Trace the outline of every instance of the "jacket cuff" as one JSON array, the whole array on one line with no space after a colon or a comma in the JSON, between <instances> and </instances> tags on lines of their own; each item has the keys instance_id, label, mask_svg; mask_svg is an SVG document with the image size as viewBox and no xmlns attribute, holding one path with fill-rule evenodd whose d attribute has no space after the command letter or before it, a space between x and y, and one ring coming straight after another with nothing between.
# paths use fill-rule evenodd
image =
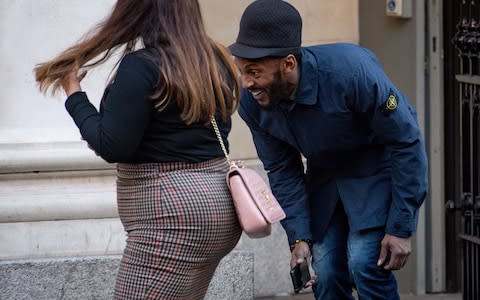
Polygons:
<instances>
[{"instance_id":1,"label":"jacket cuff","mask_svg":"<svg viewBox=\"0 0 480 300\"><path fill-rule=\"evenodd\" d=\"M415 232L416 224L416 220L409 219L405 219L401 220L395 219L397 220L389 220L387 223L386 229L386 233L390 234L391 235L402 238L406 238L412 236Z\"/></svg>"},{"instance_id":2,"label":"jacket cuff","mask_svg":"<svg viewBox=\"0 0 480 300\"><path fill-rule=\"evenodd\" d=\"M310 228L310 223L309 221L294 219L293 220L289 220L281 221L282 225L286 231L289 245L294 244L296 240L312 240L312 236Z\"/></svg>"}]
</instances>

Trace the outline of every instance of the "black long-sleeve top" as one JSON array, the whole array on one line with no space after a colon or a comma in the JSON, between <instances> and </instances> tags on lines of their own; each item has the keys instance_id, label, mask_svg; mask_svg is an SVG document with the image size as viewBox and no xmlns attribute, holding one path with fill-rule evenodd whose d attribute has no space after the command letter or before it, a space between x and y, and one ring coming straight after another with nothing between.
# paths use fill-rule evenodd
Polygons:
<instances>
[{"instance_id":1,"label":"black long-sleeve top","mask_svg":"<svg viewBox=\"0 0 480 300\"><path fill-rule=\"evenodd\" d=\"M85 92L76 92L67 98L65 106L87 143L107 162L141 163L154 162L198 162L224 156L212 126L203 122L186 125L180 117L180 111L175 100L171 100L169 105L163 111L158 111L154 106L155 101L150 99L158 80L158 69L152 61L146 57L147 52L151 54L150 50L142 49L125 56L120 63L114 81L106 89L98 111L89 101ZM228 149L227 137L231 127L231 119L224 123L220 118L216 118L220 131Z\"/></svg>"}]
</instances>

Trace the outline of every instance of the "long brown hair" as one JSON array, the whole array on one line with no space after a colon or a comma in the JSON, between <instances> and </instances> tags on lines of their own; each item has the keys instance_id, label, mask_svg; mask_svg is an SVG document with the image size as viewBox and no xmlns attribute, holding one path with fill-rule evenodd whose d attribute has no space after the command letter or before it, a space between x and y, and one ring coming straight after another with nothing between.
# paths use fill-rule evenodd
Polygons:
<instances>
[{"instance_id":1,"label":"long brown hair","mask_svg":"<svg viewBox=\"0 0 480 300\"><path fill-rule=\"evenodd\" d=\"M159 69L159 83L151 99L160 99L156 103L158 110L164 109L171 99L175 98L181 111L181 117L188 124L198 121L208 121L210 116L219 108L224 119L233 113L238 106L239 92L236 69L231 56L225 48L207 35L202 18L198 0L118 0L110 16L93 30L86 34L80 42L66 50L52 60L38 65L34 69L36 80L42 93L51 88L53 93L61 87L62 80L75 68L92 68L105 62L115 50L124 47L123 55L132 52L139 41L147 47L156 49L161 54L155 59ZM231 78L231 87L229 85L227 77Z\"/></svg>"}]
</instances>

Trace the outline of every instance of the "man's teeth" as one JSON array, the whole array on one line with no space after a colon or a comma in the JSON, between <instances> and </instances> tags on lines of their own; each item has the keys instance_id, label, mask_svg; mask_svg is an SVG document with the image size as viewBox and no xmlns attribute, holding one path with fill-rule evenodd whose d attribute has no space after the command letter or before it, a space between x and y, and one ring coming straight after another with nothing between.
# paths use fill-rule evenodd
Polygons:
<instances>
[{"instance_id":1,"label":"man's teeth","mask_svg":"<svg viewBox=\"0 0 480 300\"><path fill-rule=\"evenodd\" d=\"M261 90L257 90L255 91L251 91L251 92L253 96L257 96L263 92Z\"/></svg>"}]
</instances>

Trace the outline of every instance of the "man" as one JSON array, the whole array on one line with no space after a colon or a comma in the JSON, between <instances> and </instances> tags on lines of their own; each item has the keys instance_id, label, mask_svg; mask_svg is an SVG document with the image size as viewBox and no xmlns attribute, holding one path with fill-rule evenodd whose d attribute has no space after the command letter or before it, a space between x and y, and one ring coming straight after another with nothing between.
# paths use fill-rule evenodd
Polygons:
<instances>
[{"instance_id":1,"label":"man","mask_svg":"<svg viewBox=\"0 0 480 300\"><path fill-rule=\"evenodd\" d=\"M411 237L415 233L419 209L427 192L427 162L424 144L416 119L416 113L406 97L387 77L376 57L369 51L356 45L340 44L301 47L302 20L298 12L292 5L280 0L258 0L249 5L243 13L236 42L229 47L240 71L243 86L239 114L250 128L258 154L268 174L272 190L288 216L282 223L292 250L291 267L312 256L312 266L317 276L313 289L316 299L352 299L352 288L356 289L360 299L399 299L396 281L392 272L404 266L411 251ZM302 156L306 159L308 169L304 172Z\"/></svg>"}]
</instances>

